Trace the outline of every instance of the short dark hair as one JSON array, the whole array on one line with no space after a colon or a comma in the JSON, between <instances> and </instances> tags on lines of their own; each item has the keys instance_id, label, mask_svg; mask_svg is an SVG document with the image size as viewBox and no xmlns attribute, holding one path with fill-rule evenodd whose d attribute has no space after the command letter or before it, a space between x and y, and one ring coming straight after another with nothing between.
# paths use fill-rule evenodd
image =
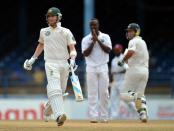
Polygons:
<instances>
[{"instance_id":1,"label":"short dark hair","mask_svg":"<svg viewBox=\"0 0 174 131\"><path fill-rule=\"evenodd\" d=\"M97 21L99 25L99 20L97 18L93 18L90 20L90 24L92 21Z\"/></svg>"},{"instance_id":2,"label":"short dark hair","mask_svg":"<svg viewBox=\"0 0 174 131\"><path fill-rule=\"evenodd\" d=\"M96 18L91 18L90 22L95 21L97 21L99 24L99 20Z\"/></svg>"},{"instance_id":3,"label":"short dark hair","mask_svg":"<svg viewBox=\"0 0 174 131\"><path fill-rule=\"evenodd\" d=\"M100 21L96 18L92 18L91 21L95 20L98 21Z\"/></svg>"}]
</instances>

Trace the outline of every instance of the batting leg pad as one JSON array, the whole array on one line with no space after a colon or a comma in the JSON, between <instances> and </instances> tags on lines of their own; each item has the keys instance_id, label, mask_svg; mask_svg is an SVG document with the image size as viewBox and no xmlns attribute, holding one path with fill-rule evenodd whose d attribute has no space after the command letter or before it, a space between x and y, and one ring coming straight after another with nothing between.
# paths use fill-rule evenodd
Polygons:
<instances>
[{"instance_id":1,"label":"batting leg pad","mask_svg":"<svg viewBox=\"0 0 174 131\"><path fill-rule=\"evenodd\" d=\"M140 99L141 105L139 109L137 109L138 113L141 113L141 111L146 111L147 113L147 107L146 100L145 96L142 97L138 99Z\"/></svg>"},{"instance_id":2,"label":"batting leg pad","mask_svg":"<svg viewBox=\"0 0 174 131\"><path fill-rule=\"evenodd\" d=\"M55 87L50 87L50 85L48 85L47 88L47 92L48 98L50 102L51 107L55 118L56 120L60 115L64 114L63 105L63 100L62 91L59 87L59 89L53 88Z\"/></svg>"}]
</instances>

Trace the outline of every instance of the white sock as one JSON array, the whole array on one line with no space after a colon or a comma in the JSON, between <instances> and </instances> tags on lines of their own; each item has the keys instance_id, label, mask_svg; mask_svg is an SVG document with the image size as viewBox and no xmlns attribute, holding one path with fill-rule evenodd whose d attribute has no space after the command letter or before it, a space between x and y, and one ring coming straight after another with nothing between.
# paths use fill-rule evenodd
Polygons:
<instances>
[{"instance_id":1,"label":"white sock","mask_svg":"<svg viewBox=\"0 0 174 131\"><path fill-rule=\"evenodd\" d=\"M63 99L62 95L55 95L49 98L49 99L51 106L55 119L57 119L60 115L64 114L63 105Z\"/></svg>"}]
</instances>

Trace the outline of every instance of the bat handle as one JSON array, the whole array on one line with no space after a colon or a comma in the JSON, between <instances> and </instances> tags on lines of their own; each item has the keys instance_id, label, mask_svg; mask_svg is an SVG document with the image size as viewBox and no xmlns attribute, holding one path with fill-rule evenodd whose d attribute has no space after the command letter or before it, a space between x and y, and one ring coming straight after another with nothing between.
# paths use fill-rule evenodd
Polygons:
<instances>
[{"instance_id":1,"label":"bat handle","mask_svg":"<svg viewBox=\"0 0 174 131\"><path fill-rule=\"evenodd\" d=\"M72 66L70 66L71 71L72 75L75 75L74 70Z\"/></svg>"}]
</instances>

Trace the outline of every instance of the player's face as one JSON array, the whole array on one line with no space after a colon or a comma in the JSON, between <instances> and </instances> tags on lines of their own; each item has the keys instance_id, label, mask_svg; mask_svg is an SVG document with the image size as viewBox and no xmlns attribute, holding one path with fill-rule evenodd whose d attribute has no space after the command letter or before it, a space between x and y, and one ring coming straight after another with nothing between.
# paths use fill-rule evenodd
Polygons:
<instances>
[{"instance_id":1,"label":"player's face","mask_svg":"<svg viewBox=\"0 0 174 131\"><path fill-rule=\"evenodd\" d=\"M130 40L136 36L136 34L134 30L127 30L126 36L128 40Z\"/></svg>"},{"instance_id":2,"label":"player's face","mask_svg":"<svg viewBox=\"0 0 174 131\"><path fill-rule=\"evenodd\" d=\"M99 22L96 20L92 20L90 23L90 25L91 33L94 29L96 32L96 34L98 34L99 28Z\"/></svg>"},{"instance_id":3,"label":"player's face","mask_svg":"<svg viewBox=\"0 0 174 131\"><path fill-rule=\"evenodd\" d=\"M58 17L56 16L48 16L47 20L49 25L52 26L54 26L56 23L57 25Z\"/></svg>"}]
</instances>

